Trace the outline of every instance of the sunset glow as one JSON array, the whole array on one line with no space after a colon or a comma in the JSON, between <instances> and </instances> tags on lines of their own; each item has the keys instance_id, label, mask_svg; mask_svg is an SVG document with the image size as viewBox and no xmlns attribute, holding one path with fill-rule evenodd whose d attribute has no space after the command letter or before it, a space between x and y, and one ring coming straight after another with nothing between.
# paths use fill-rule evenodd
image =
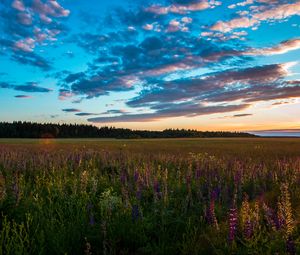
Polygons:
<instances>
[{"instance_id":1,"label":"sunset glow","mask_svg":"<svg viewBox=\"0 0 300 255\"><path fill-rule=\"evenodd\" d=\"M25 121L63 123L81 123L138 129L161 130L167 128L191 128L201 130L251 131L264 130L278 132L293 132L299 135L300 125L300 1L265 0L229 1L201 0L106 1L36 0L5 0L0 2L0 36L0 98L1 102L0 121Z\"/></svg>"}]
</instances>

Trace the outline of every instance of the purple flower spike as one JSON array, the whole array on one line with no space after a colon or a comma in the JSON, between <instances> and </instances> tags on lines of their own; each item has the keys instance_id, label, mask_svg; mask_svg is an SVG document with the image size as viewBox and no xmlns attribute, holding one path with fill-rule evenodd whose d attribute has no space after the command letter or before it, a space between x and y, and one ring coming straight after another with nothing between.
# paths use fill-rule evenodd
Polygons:
<instances>
[{"instance_id":1,"label":"purple flower spike","mask_svg":"<svg viewBox=\"0 0 300 255\"><path fill-rule=\"evenodd\" d=\"M237 213L237 209L235 207L230 209L229 218L229 242L232 243L234 241L237 229L238 217Z\"/></svg>"},{"instance_id":2,"label":"purple flower spike","mask_svg":"<svg viewBox=\"0 0 300 255\"><path fill-rule=\"evenodd\" d=\"M295 255L296 253L295 243L294 242L292 238L290 236L287 240L286 245L286 249L287 253L291 255Z\"/></svg>"},{"instance_id":3,"label":"purple flower spike","mask_svg":"<svg viewBox=\"0 0 300 255\"><path fill-rule=\"evenodd\" d=\"M94 226L95 224L95 219L93 213L90 213L89 218L89 222L90 226Z\"/></svg>"},{"instance_id":4,"label":"purple flower spike","mask_svg":"<svg viewBox=\"0 0 300 255\"><path fill-rule=\"evenodd\" d=\"M133 205L132 208L132 220L134 221L138 220L139 216L139 209L138 205Z\"/></svg>"}]
</instances>

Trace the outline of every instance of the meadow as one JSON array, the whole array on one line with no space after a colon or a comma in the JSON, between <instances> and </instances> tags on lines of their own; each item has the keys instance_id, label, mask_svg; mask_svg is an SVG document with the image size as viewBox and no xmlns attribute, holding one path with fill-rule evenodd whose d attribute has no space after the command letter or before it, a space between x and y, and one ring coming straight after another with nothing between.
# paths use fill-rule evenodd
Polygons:
<instances>
[{"instance_id":1,"label":"meadow","mask_svg":"<svg viewBox=\"0 0 300 255\"><path fill-rule=\"evenodd\" d=\"M159 139L139 140L85 139L78 140L66 139L0 139L0 254L192 254L300 254L300 139L292 138L209 138L204 139Z\"/></svg>"}]
</instances>

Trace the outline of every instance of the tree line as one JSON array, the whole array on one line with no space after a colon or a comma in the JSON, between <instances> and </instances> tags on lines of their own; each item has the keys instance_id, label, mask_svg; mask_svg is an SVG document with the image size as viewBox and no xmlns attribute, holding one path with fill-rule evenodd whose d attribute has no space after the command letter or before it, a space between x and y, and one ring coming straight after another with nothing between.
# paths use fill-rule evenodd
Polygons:
<instances>
[{"instance_id":1,"label":"tree line","mask_svg":"<svg viewBox=\"0 0 300 255\"><path fill-rule=\"evenodd\" d=\"M133 130L124 128L106 127L97 127L92 125L74 124L64 124L42 123L38 123L17 121L15 122L0 122L0 138L117 138L121 139L138 138L198 138L221 137L254 137L256 136L248 133L238 132L212 131L200 131L189 129L166 129L162 131L138 130Z\"/></svg>"}]
</instances>

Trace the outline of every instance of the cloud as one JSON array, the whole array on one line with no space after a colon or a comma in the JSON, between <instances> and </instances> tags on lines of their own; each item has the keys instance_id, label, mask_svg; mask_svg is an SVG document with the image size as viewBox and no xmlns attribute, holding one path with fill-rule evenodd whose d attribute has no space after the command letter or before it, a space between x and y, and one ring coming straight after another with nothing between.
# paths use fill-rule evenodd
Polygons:
<instances>
[{"instance_id":1,"label":"cloud","mask_svg":"<svg viewBox=\"0 0 300 255\"><path fill-rule=\"evenodd\" d=\"M207 9L211 8L215 8L216 6L221 5L221 2L217 1L212 1L202 0L200 1L186 1L178 3L173 4L168 6L157 5L153 5L144 9L148 12L153 13L159 15L165 15L170 13L179 14L185 14L189 12L201 11Z\"/></svg>"},{"instance_id":2,"label":"cloud","mask_svg":"<svg viewBox=\"0 0 300 255\"><path fill-rule=\"evenodd\" d=\"M255 1L256 0L245 0L245 1L234 4L229 5L228 7L229 9L233 9L239 6L245 7L244 6L253 4Z\"/></svg>"},{"instance_id":3,"label":"cloud","mask_svg":"<svg viewBox=\"0 0 300 255\"><path fill-rule=\"evenodd\" d=\"M121 110L117 109L113 109L111 110L107 110L107 111L102 113L103 115L108 114L123 114L128 112L125 110L119 109Z\"/></svg>"},{"instance_id":4,"label":"cloud","mask_svg":"<svg viewBox=\"0 0 300 255\"><path fill-rule=\"evenodd\" d=\"M51 23L52 21L52 17L58 18L59 17L68 17L70 13L70 11L66 9L63 8L57 1L53 0L48 1L45 3L39 0L33 0L31 9L38 14L40 19L42 21L46 23Z\"/></svg>"},{"instance_id":5,"label":"cloud","mask_svg":"<svg viewBox=\"0 0 300 255\"><path fill-rule=\"evenodd\" d=\"M38 86L37 83L33 82L28 82L24 85L17 85L5 82L1 82L0 84L0 88L13 89L17 91L27 92L36 93L48 93L54 91L51 89L47 88Z\"/></svg>"},{"instance_id":6,"label":"cloud","mask_svg":"<svg viewBox=\"0 0 300 255\"><path fill-rule=\"evenodd\" d=\"M24 85L18 85L14 86L14 90L26 92L39 93L47 93L52 91L52 89L41 87L36 84L37 83L31 83L31 82Z\"/></svg>"},{"instance_id":7,"label":"cloud","mask_svg":"<svg viewBox=\"0 0 300 255\"><path fill-rule=\"evenodd\" d=\"M71 113L76 112L81 112L81 110L74 108L65 108L67 109L62 109L63 112Z\"/></svg>"},{"instance_id":8,"label":"cloud","mask_svg":"<svg viewBox=\"0 0 300 255\"><path fill-rule=\"evenodd\" d=\"M186 25L190 23L186 18L184 21L179 21L175 19L172 19L169 23L167 28L166 31L166 32L170 33L179 31L184 32L188 32L189 30L189 29Z\"/></svg>"},{"instance_id":9,"label":"cloud","mask_svg":"<svg viewBox=\"0 0 300 255\"><path fill-rule=\"evenodd\" d=\"M280 101L272 103L273 106L277 106L282 105L290 104L295 102L295 100L289 100L287 101Z\"/></svg>"},{"instance_id":10,"label":"cloud","mask_svg":"<svg viewBox=\"0 0 300 255\"><path fill-rule=\"evenodd\" d=\"M247 51L243 54L248 55L275 55L287 53L287 52L300 49L300 39L296 38L298 39L292 39L284 41L277 45L273 47L258 49L253 49L247 52Z\"/></svg>"},{"instance_id":11,"label":"cloud","mask_svg":"<svg viewBox=\"0 0 300 255\"><path fill-rule=\"evenodd\" d=\"M253 114L236 114L231 117L235 118L244 117L253 116Z\"/></svg>"},{"instance_id":12,"label":"cloud","mask_svg":"<svg viewBox=\"0 0 300 255\"><path fill-rule=\"evenodd\" d=\"M32 98L32 96L26 95L16 95L15 98L26 99Z\"/></svg>"},{"instance_id":13,"label":"cloud","mask_svg":"<svg viewBox=\"0 0 300 255\"><path fill-rule=\"evenodd\" d=\"M256 26L260 26L261 22L267 21L268 22L278 20L282 20L290 17L296 15L300 15L300 1L297 1L293 3L277 4L273 5L266 2L266 5L260 6L254 6L251 9L250 15L231 19L232 20L226 21L219 21L209 28L212 30L217 31L225 33L229 32L235 29L244 28L248 28Z\"/></svg>"},{"instance_id":14,"label":"cloud","mask_svg":"<svg viewBox=\"0 0 300 255\"><path fill-rule=\"evenodd\" d=\"M11 57L11 59L17 62L22 64L27 65L33 66L45 71L51 70L51 62L48 60L33 52L17 52L19 53L14 53Z\"/></svg>"},{"instance_id":15,"label":"cloud","mask_svg":"<svg viewBox=\"0 0 300 255\"><path fill-rule=\"evenodd\" d=\"M250 107L256 102L300 97L300 81L288 81L284 78L289 74L288 67L290 63L284 64L276 64L252 67L243 69L230 69L222 72L210 73L191 79L181 79L169 81L152 80L154 86L149 85L149 89L145 89L141 91L139 96L128 101L127 105L133 108L148 107L147 112L142 114L132 114L115 112L118 116L102 116L88 119L88 121L101 123L122 122L153 121L165 118L176 117L192 117L196 116L245 110ZM243 113L233 114L233 118L250 116L253 114Z\"/></svg>"},{"instance_id":16,"label":"cloud","mask_svg":"<svg viewBox=\"0 0 300 255\"><path fill-rule=\"evenodd\" d=\"M59 100L62 100L63 101L73 97L74 95L70 90L66 89L60 89L59 92Z\"/></svg>"},{"instance_id":17,"label":"cloud","mask_svg":"<svg viewBox=\"0 0 300 255\"><path fill-rule=\"evenodd\" d=\"M269 84L270 94L272 86L276 84L281 85L281 79L285 77L288 73L286 68L288 64L275 64L248 68L244 69L231 69L221 72L211 73L195 78L188 78L169 81L161 81L157 80L151 81L156 85L153 90L150 86L150 90L144 89L139 96L130 100L127 104L131 107L136 107L147 106L154 104L169 102L174 102L182 100L192 100L196 98L207 101L218 102L242 99L244 91L243 89L248 88L250 93L254 86L257 91L264 84ZM254 93L248 95L257 98ZM276 87L277 91L280 89ZM248 94L244 94L245 97ZM265 91L267 94L268 90Z\"/></svg>"},{"instance_id":18,"label":"cloud","mask_svg":"<svg viewBox=\"0 0 300 255\"><path fill-rule=\"evenodd\" d=\"M99 115L94 113L93 113L79 112L81 113L77 113L74 115L79 116L88 116Z\"/></svg>"},{"instance_id":19,"label":"cloud","mask_svg":"<svg viewBox=\"0 0 300 255\"><path fill-rule=\"evenodd\" d=\"M25 7L23 1L21 0L14 0L12 4L12 7L19 11L25 11Z\"/></svg>"},{"instance_id":20,"label":"cloud","mask_svg":"<svg viewBox=\"0 0 300 255\"><path fill-rule=\"evenodd\" d=\"M35 47L35 40L31 38L25 38L27 39L20 40L15 42L14 46L18 49L26 52L32 52L34 47Z\"/></svg>"},{"instance_id":21,"label":"cloud","mask_svg":"<svg viewBox=\"0 0 300 255\"><path fill-rule=\"evenodd\" d=\"M171 72L182 70L190 69L200 65L199 63L204 61L200 57L193 59L191 55L196 54L200 55L201 50L204 50L212 44L207 43L196 37L182 35L179 41L175 35L165 35L160 37L156 36L150 36L146 37L138 44L123 44L114 45L113 43L109 45L103 43L101 40L93 43L93 47L98 48L106 45L107 49L102 56L102 52L96 53L94 61L90 64L88 69L84 72L67 74L59 83L64 89L68 89L64 93L79 95L84 95L89 98L102 96L114 91L129 91L134 89L136 85L143 83L146 77L161 76Z\"/></svg>"},{"instance_id":22,"label":"cloud","mask_svg":"<svg viewBox=\"0 0 300 255\"><path fill-rule=\"evenodd\" d=\"M297 39L292 39L281 42L278 44L271 47L259 48L249 48L242 50L225 49L223 50L208 52L204 58L208 61L221 61L223 57L224 58L230 58L248 56L262 56L277 55L284 54L291 51L300 49L300 39L296 38Z\"/></svg>"},{"instance_id":23,"label":"cloud","mask_svg":"<svg viewBox=\"0 0 300 255\"><path fill-rule=\"evenodd\" d=\"M143 122L156 121L162 119L176 117L193 117L218 113L237 111L245 109L249 107L249 105L237 105L215 106L204 106L200 104L196 105L197 104L178 104L180 105L164 108L153 113L133 114L125 114L117 116L109 117L103 117L89 118L87 121L95 123L103 123L126 122Z\"/></svg>"},{"instance_id":24,"label":"cloud","mask_svg":"<svg viewBox=\"0 0 300 255\"><path fill-rule=\"evenodd\" d=\"M48 0L43 2L40 0L15 0L13 1L4 1L0 9L0 21L2 24L2 38L0 42L0 46L4 46L5 53L12 56L11 59L21 64L31 65L39 67L45 71L50 70L49 61L44 59L34 51L37 46L44 46L57 40L57 36L67 28L59 23L60 19L69 16L70 11L65 9L55 0ZM26 53L32 53L27 55Z\"/></svg>"},{"instance_id":25,"label":"cloud","mask_svg":"<svg viewBox=\"0 0 300 255\"><path fill-rule=\"evenodd\" d=\"M220 65L224 63L228 65L231 61L239 61L242 63L251 60L252 56L263 55L280 54L299 48L299 39L294 39L282 42L277 45L260 49L241 47L242 48L225 46L204 40L187 34L178 36L171 34L172 35L152 36L145 37L139 44L111 45L107 47L105 54L100 53L96 54L94 61L89 64L89 68L85 72L73 73L67 74L60 82L60 86L64 87L60 92L60 99L63 100L76 96L83 96L86 98L90 98L108 95L111 92L131 91L141 84L147 86L151 80L158 80L157 84L162 83L164 76L181 71L191 70L196 68ZM161 90L152 90L153 97L160 98ZM170 91L169 98L178 97L176 91ZM187 78L187 83L196 83L195 79ZM102 40L98 41L98 49L102 44ZM255 69L252 77L256 77ZM218 83L218 77L213 82ZM94 47L97 48L96 40Z\"/></svg>"}]
</instances>

